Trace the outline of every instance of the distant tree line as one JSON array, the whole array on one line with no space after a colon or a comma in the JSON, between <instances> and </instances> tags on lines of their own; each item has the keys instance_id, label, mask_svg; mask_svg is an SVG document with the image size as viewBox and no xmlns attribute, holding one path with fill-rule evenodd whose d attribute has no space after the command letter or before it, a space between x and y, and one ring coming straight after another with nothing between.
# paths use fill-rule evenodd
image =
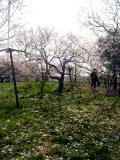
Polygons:
<instances>
[{"instance_id":1,"label":"distant tree line","mask_svg":"<svg viewBox=\"0 0 120 160\"><path fill-rule=\"evenodd\" d=\"M12 42L12 47L18 50L17 54L17 58L14 57L15 67L16 73L23 74L24 71L24 75L27 74L32 75L36 81L40 82L41 89L41 93L43 93L44 87L46 83L49 79L53 79L58 81L58 87L57 92L60 93L63 91L65 77L69 78L72 89L73 87L73 82L78 80L79 75L89 75L92 69L96 68L100 74L104 75L108 74L118 81L120 77L120 55L119 51L120 47L120 31L119 20L120 4L118 0L105 0L104 2L105 10L107 10L108 17L107 21L98 13L94 13L93 9L87 16L86 24L85 25L91 29L98 36L96 42L87 43L83 42L83 38L79 36L75 35L71 33L61 36L54 31L48 28L43 28L39 27L35 30L31 28L30 30L19 29L15 29L15 33L12 29L10 39ZM11 70L9 61L1 59L0 62L0 77L1 83L4 79L6 74L10 75ZM17 0L15 1L11 1L11 5L12 11L20 5L21 5L23 1ZM1 48L6 46L6 39L1 39ZM4 15L1 8L0 12L3 18L1 22L2 23L6 24L8 20L4 21ZM24 65L21 71L19 70L23 63ZM3 4L1 0L1 7L5 8ZM116 87L114 82L114 89L118 88ZM22 54L19 50L23 50ZM1 25L1 32L3 26Z\"/></svg>"}]
</instances>

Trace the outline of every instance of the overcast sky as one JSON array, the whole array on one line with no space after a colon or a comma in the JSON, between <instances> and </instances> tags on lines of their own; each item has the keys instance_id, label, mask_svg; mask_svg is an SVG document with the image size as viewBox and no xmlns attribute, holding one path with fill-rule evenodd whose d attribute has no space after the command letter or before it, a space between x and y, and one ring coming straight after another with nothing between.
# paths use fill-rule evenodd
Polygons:
<instances>
[{"instance_id":1,"label":"overcast sky","mask_svg":"<svg viewBox=\"0 0 120 160\"><path fill-rule=\"evenodd\" d=\"M100 8L101 4L101 0L24 0L26 6L23 11L24 22L28 25L27 26L37 27L38 25L43 27L46 26L52 28L53 28L57 31L62 32L60 33L71 32L81 34L83 34L84 30L82 29L78 20L78 14L80 13L83 8L88 8L88 9L92 7L92 8L97 10ZM85 17L80 16L79 17L81 20ZM87 32L86 29L85 32Z\"/></svg>"}]
</instances>

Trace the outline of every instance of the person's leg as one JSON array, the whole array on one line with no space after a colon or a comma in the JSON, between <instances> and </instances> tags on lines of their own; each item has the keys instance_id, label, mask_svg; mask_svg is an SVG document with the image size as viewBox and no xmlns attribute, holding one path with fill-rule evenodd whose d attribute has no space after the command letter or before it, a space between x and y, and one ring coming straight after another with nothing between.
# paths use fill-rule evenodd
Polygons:
<instances>
[{"instance_id":1,"label":"person's leg","mask_svg":"<svg viewBox=\"0 0 120 160\"><path fill-rule=\"evenodd\" d=\"M91 90L93 88L94 84L93 80L91 83Z\"/></svg>"},{"instance_id":2,"label":"person's leg","mask_svg":"<svg viewBox=\"0 0 120 160\"><path fill-rule=\"evenodd\" d=\"M94 81L93 84L94 90L96 87L96 81Z\"/></svg>"}]
</instances>

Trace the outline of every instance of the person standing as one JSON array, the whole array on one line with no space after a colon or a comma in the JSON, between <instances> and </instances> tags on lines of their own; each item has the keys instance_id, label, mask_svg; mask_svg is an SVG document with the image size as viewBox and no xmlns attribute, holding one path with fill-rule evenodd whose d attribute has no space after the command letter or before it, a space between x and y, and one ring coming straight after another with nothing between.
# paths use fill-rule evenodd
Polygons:
<instances>
[{"instance_id":1,"label":"person standing","mask_svg":"<svg viewBox=\"0 0 120 160\"><path fill-rule=\"evenodd\" d=\"M97 71L98 70L94 69L93 70L90 75L91 79L91 89L95 89L96 88L96 84L98 80Z\"/></svg>"}]
</instances>

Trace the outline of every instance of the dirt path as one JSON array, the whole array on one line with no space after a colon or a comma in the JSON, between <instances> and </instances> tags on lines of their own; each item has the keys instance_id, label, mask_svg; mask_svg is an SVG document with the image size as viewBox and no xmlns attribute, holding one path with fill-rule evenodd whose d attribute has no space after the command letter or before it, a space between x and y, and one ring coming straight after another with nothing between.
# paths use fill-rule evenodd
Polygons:
<instances>
[{"instance_id":1,"label":"dirt path","mask_svg":"<svg viewBox=\"0 0 120 160\"><path fill-rule=\"evenodd\" d=\"M106 88L102 86L97 86L95 90L91 90L90 87L90 83L88 84L87 82L86 84L81 82L76 84L77 89L81 89L84 90L86 95L90 95L91 93L98 92L105 95L110 96L120 96L120 92L117 88L117 90L113 89L113 87L109 88Z\"/></svg>"},{"instance_id":2,"label":"dirt path","mask_svg":"<svg viewBox=\"0 0 120 160\"><path fill-rule=\"evenodd\" d=\"M120 96L119 94L119 90L116 90L112 88L107 88L101 87L97 87L96 90L97 92L110 96Z\"/></svg>"},{"instance_id":3,"label":"dirt path","mask_svg":"<svg viewBox=\"0 0 120 160\"><path fill-rule=\"evenodd\" d=\"M87 93L85 94L90 94L94 92L98 92L105 95L110 96L120 96L119 94L119 90L115 90L112 88L106 88L99 86L98 88L97 86L95 90L91 90L89 86L84 86L80 88L84 88L82 89Z\"/></svg>"}]
</instances>

